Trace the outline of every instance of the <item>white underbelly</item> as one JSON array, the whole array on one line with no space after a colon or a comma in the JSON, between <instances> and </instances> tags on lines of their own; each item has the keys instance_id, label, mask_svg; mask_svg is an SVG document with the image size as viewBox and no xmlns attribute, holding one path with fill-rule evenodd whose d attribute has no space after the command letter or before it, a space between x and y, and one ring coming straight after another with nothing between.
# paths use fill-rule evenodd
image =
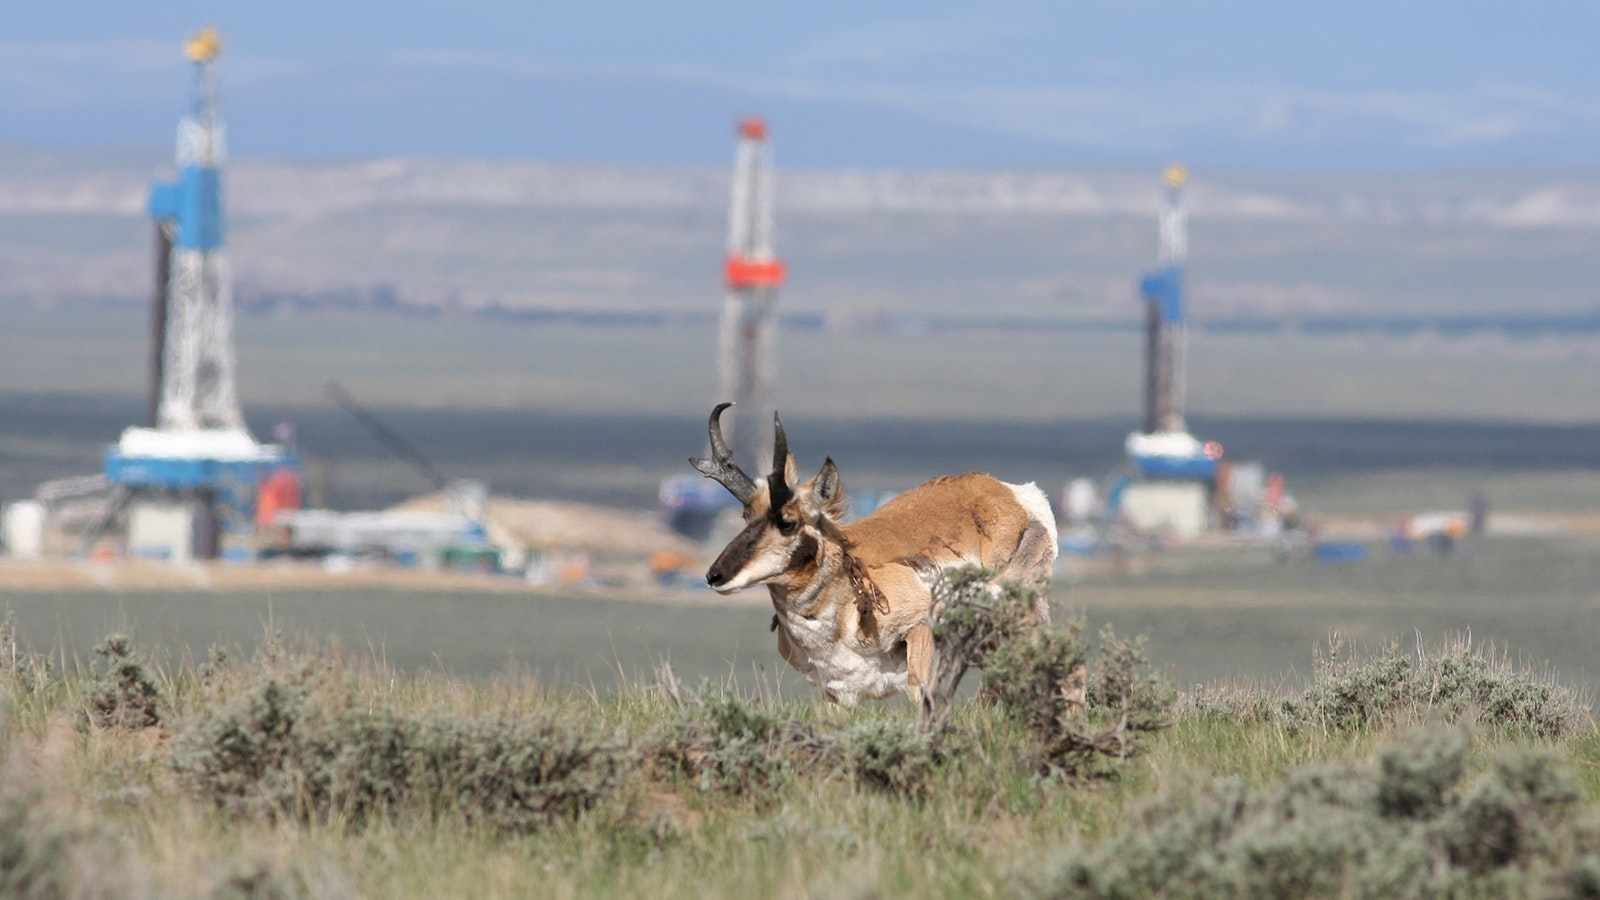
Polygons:
<instances>
[{"instance_id":1,"label":"white underbelly","mask_svg":"<svg viewBox=\"0 0 1600 900\"><path fill-rule=\"evenodd\" d=\"M877 699L905 691L908 675L904 649L883 653L863 653L843 643L833 641L833 625L825 620L795 617L787 621L793 647L803 654L810 665L805 674L808 680L842 705L854 705L863 699Z\"/></svg>"}]
</instances>

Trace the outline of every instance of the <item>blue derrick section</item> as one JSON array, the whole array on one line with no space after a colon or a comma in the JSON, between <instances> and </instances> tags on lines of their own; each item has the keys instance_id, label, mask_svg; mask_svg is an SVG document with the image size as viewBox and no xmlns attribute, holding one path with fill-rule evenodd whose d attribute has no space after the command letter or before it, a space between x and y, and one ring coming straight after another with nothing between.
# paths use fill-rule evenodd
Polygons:
<instances>
[{"instance_id":1,"label":"blue derrick section","mask_svg":"<svg viewBox=\"0 0 1600 900\"><path fill-rule=\"evenodd\" d=\"M1183 273L1181 265L1173 264L1146 275L1140 282L1140 291L1144 297L1158 299L1163 322L1178 324L1184 321L1185 313L1183 299Z\"/></svg>"},{"instance_id":2,"label":"blue derrick section","mask_svg":"<svg viewBox=\"0 0 1600 900\"><path fill-rule=\"evenodd\" d=\"M223 222L220 197L220 174L217 169L190 166L182 169L176 182L156 182L152 186L148 209L152 219L171 221L175 224L173 243L178 248L203 251L219 248L223 243Z\"/></svg>"}]
</instances>

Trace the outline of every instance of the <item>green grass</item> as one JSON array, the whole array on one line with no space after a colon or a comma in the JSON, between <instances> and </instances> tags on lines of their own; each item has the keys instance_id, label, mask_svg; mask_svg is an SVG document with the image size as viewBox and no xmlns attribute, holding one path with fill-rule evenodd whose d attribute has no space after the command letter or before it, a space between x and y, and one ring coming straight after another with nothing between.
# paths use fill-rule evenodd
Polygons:
<instances>
[{"instance_id":1,"label":"green grass","mask_svg":"<svg viewBox=\"0 0 1600 900\"><path fill-rule=\"evenodd\" d=\"M140 647L107 640L96 661L49 671L9 624L0 645L0 886L6 894L147 896L961 896L1190 894L1222 897L1291 883L1314 895L1369 893L1375 884L1422 896L1437 888L1477 894L1583 890L1600 854L1600 745L1585 696L1456 641L1347 659L1331 654L1308 689L1281 694L1220 686L1179 696L1166 728L1142 736L1143 753L1092 770L1040 770L1038 722L997 699L961 701L946 732L923 734L914 706L899 700L844 710L807 695L783 698L726 681L672 689L666 676L610 691L557 690L525 676L467 679L433 673L405 676L372 657L266 641L252 658L157 664ZM1294 809L1338 825L1340 838L1287 817ZM1368 867L1359 850L1376 847L1393 870ZM1369 702L1324 709L1356 686ZM116 715L119 697L141 716ZM1106 721L1090 690L1091 719ZM1434 859L1425 878L1413 862Z\"/></svg>"}]
</instances>

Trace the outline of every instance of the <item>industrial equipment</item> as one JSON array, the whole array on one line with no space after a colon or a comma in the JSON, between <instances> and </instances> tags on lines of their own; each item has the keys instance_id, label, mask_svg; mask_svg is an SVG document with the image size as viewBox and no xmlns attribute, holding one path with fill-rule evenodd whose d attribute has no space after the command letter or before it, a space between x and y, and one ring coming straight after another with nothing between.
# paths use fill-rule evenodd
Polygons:
<instances>
[{"instance_id":1,"label":"industrial equipment","mask_svg":"<svg viewBox=\"0 0 1600 900\"><path fill-rule=\"evenodd\" d=\"M179 122L177 145L177 180L153 184L148 208L156 230L156 290L153 298L149 420L146 427L129 427L106 455L104 475L111 486L110 502L82 536L80 549L87 552L117 521L125 522L128 554L176 560L213 557L250 558L257 552L255 507L259 488L274 474L298 480L299 461L291 447L258 443L246 429L236 394L230 274L224 244L220 170L225 157L223 128L217 105L217 64L223 44L215 29L205 29L186 43L186 54L194 66L193 110Z\"/></svg>"},{"instance_id":2,"label":"industrial equipment","mask_svg":"<svg viewBox=\"0 0 1600 900\"><path fill-rule=\"evenodd\" d=\"M766 123L758 117L748 117L739 123L734 174L731 187L728 242L724 273L726 295L721 319L719 365L721 393L718 399L736 403L724 426L735 458L758 467L767 455L760 449L767 444L773 410L774 350L774 320L772 315L777 290L786 276L785 266L773 253L773 179Z\"/></svg>"},{"instance_id":3,"label":"industrial equipment","mask_svg":"<svg viewBox=\"0 0 1600 900\"><path fill-rule=\"evenodd\" d=\"M1189 537L1208 527L1212 497L1223 453L1220 444L1201 441L1190 434L1185 418L1187 385L1186 372L1187 334L1184 281L1187 252L1187 213L1183 193L1188 171L1181 165L1171 165L1164 171L1164 196L1159 222L1158 269L1144 276L1139 285L1145 305L1144 404L1142 429L1129 435L1124 446L1135 479L1120 492L1120 511L1139 531L1169 531Z\"/></svg>"},{"instance_id":4,"label":"industrial equipment","mask_svg":"<svg viewBox=\"0 0 1600 900\"><path fill-rule=\"evenodd\" d=\"M765 121L750 116L738 123L735 165L731 186L727 252L724 263L725 299L720 323L719 350L720 399L735 402L722 424L734 456L755 471L764 471L774 404L774 308L777 289L786 277L786 267L773 253L773 177ZM665 523L673 530L699 541L707 538L718 515L739 507L726 492L697 474L664 478L660 488L660 509Z\"/></svg>"},{"instance_id":5,"label":"industrial equipment","mask_svg":"<svg viewBox=\"0 0 1600 900\"><path fill-rule=\"evenodd\" d=\"M464 563L506 571L520 570L527 564L528 548L490 512L488 486L481 480L450 477L337 383L327 386L328 395L373 434L389 451L412 466L445 498L445 509L439 512L423 511L333 512L325 510L291 510L279 515L275 523L287 531L287 552L304 556L341 555L382 557L403 563L430 566Z\"/></svg>"}]
</instances>

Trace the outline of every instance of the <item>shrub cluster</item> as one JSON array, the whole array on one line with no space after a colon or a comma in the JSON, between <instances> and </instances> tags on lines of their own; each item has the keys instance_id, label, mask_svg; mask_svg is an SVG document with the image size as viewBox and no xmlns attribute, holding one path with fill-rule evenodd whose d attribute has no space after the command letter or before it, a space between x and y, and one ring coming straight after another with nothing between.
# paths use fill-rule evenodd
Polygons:
<instances>
[{"instance_id":1,"label":"shrub cluster","mask_svg":"<svg viewBox=\"0 0 1600 900\"><path fill-rule=\"evenodd\" d=\"M817 737L810 727L794 720L781 720L760 704L728 691L707 690L691 694L677 706L677 714L647 744L646 753L675 773L695 780L700 790L747 796L768 790L786 782L794 770L791 750L815 757Z\"/></svg>"},{"instance_id":2,"label":"shrub cluster","mask_svg":"<svg viewBox=\"0 0 1600 900\"><path fill-rule=\"evenodd\" d=\"M834 734L798 720L781 718L757 701L720 688L707 688L698 693L674 694L678 700L677 715L645 742L645 755L674 774L691 779L701 791L747 797L768 795L800 773L841 774L866 787L904 796L921 796L926 790L930 777L944 758L937 740L905 721L868 719L857 722Z\"/></svg>"},{"instance_id":3,"label":"shrub cluster","mask_svg":"<svg viewBox=\"0 0 1600 900\"><path fill-rule=\"evenodd\" d=\"M842 765L860 784L894 795L917 798L927 796L933 774L946 759L945 745L932 739L906 719L875 719L858 722L839 735L838 754Z\"/></svg>"},{"instance_id":4,"label":"shrub cluster","mask_svg":"<svg viewBox=\"0 0 1600 900\"><path fill-rule=\"evenodd\" d=\"M1550 752L1518 748L1503 753L1489 772L1469 785L1463 777L1470 740L1463 730L1422 731L1383 750L1374 763L1318 766L1299 770L1268 791L1250 791L1237 778L1222 779L1195 793L1167 799L1146 811L1140 821L1091 850L1075 850L1038 877L1024 879L1025 891L1039 897L1239 896L1596 896L1600 891L1600 820L1579 818L1579 794L1572 775Z\"/></svg>"},{"instance_id":5,"label":"shrub cluster","mask_svg":"<svg viewBox=\"0 0 1600 900\"><path fill-rule=\"evenodd\" d=\"M158 680L138 649L125 634L111 634L94 647L94 652L105 661L106 671L95 675L89 687L85 712L88 723L98 727L115 727L135 729L158 726L162 721L161 707L164 701Z\"/></svg>"},{"instance_id":6,"label":"shrub cluster","mask_svg":"<svg viewBox=\"0 0 1600 900\"><path fill-rule=\"evenodd\" d=\"M69 840L69 834L55 822L47 820L39 808L39 790L9 784L0 799L0 897L41 897L64 896L67 877L65 862Z\"/></svg>"},{"instance_id":7,"label":"shrub cluster","mask_svg":"<svg viewBox=\"0 0 1600 900\"><path fill-rule=\"evenodd\" d=\"M1308 729L1328 733L1374 730L1432 719L1469 723L1478 728L1514 733L1542 739L1562 739L1592 728L1591 701L1579 692L1545 676L1512 667L1509 662L1465 638L1448 640L1433 650L1419 644L1411 654L1392 641L1370 654L1358 655L1336 636L1317 654L1314 682L1300 694L1275 700L1257 691L1198 693L1189 698L1189 712L1277 723L1296 731Z\"/></svg>"},{"instance_id":8,"label":"shrub cluster","mask_svg":"<svg viewBox=\"0 0 1600 900\"><path fill-rule=\"evenodd\" d=\"M266 677L221 707L203 710L182 728L171 749L171 763L184 785L217 807L241 815L285 816L303 820L336 818L353 823L407 809L460 815L465 821L513 833L526 833L589 809L619 785L622 760L615 746L545 717L521 718L505 714L476 717L443 712L415 715L364 705L323 685L320 694L305 677Z\"/></svg>"},{"instance_id":9,"label":"shrub cluster","mask_svg":"<svg viewBox=\"0 0 1600 900\"><path fill-rule=\"evenodd\" d=\"M40 777L39 769L12 745L0 746L0 897L39 898L68 897L140 897L148 895L141 867L130 856L131 848L88 820L63 800L51 779Z\"/></svg>"},{"instance_id":10,"label":"shrub cluster","mask_svg":"<svg viewBox=\"0 0 1600 900\"><path fill-rule=\"evenodd\" d=\"M925 731L937 732L946 727L956 701L956 689L968 669L983 667L984 694L1008 717L1028 728L1038 739L1038 767L1044 771L1079 775L1108 774L1106 763L1123 761L1141 752L1140 736L1169 726L1177 693L1150 669L1143 638L1133 642L1121 641L1109 627L1102 632L1096 670L1089 672L1090 655L1081 618L1056 626L1041 626L1034 619L1044 601L1037 588L1010 582L994 584L990 572L970 567L950 573L934 588L934 628L937 652L931 686L926 695L921 722Z\"/></svg>"}]
</instances>

